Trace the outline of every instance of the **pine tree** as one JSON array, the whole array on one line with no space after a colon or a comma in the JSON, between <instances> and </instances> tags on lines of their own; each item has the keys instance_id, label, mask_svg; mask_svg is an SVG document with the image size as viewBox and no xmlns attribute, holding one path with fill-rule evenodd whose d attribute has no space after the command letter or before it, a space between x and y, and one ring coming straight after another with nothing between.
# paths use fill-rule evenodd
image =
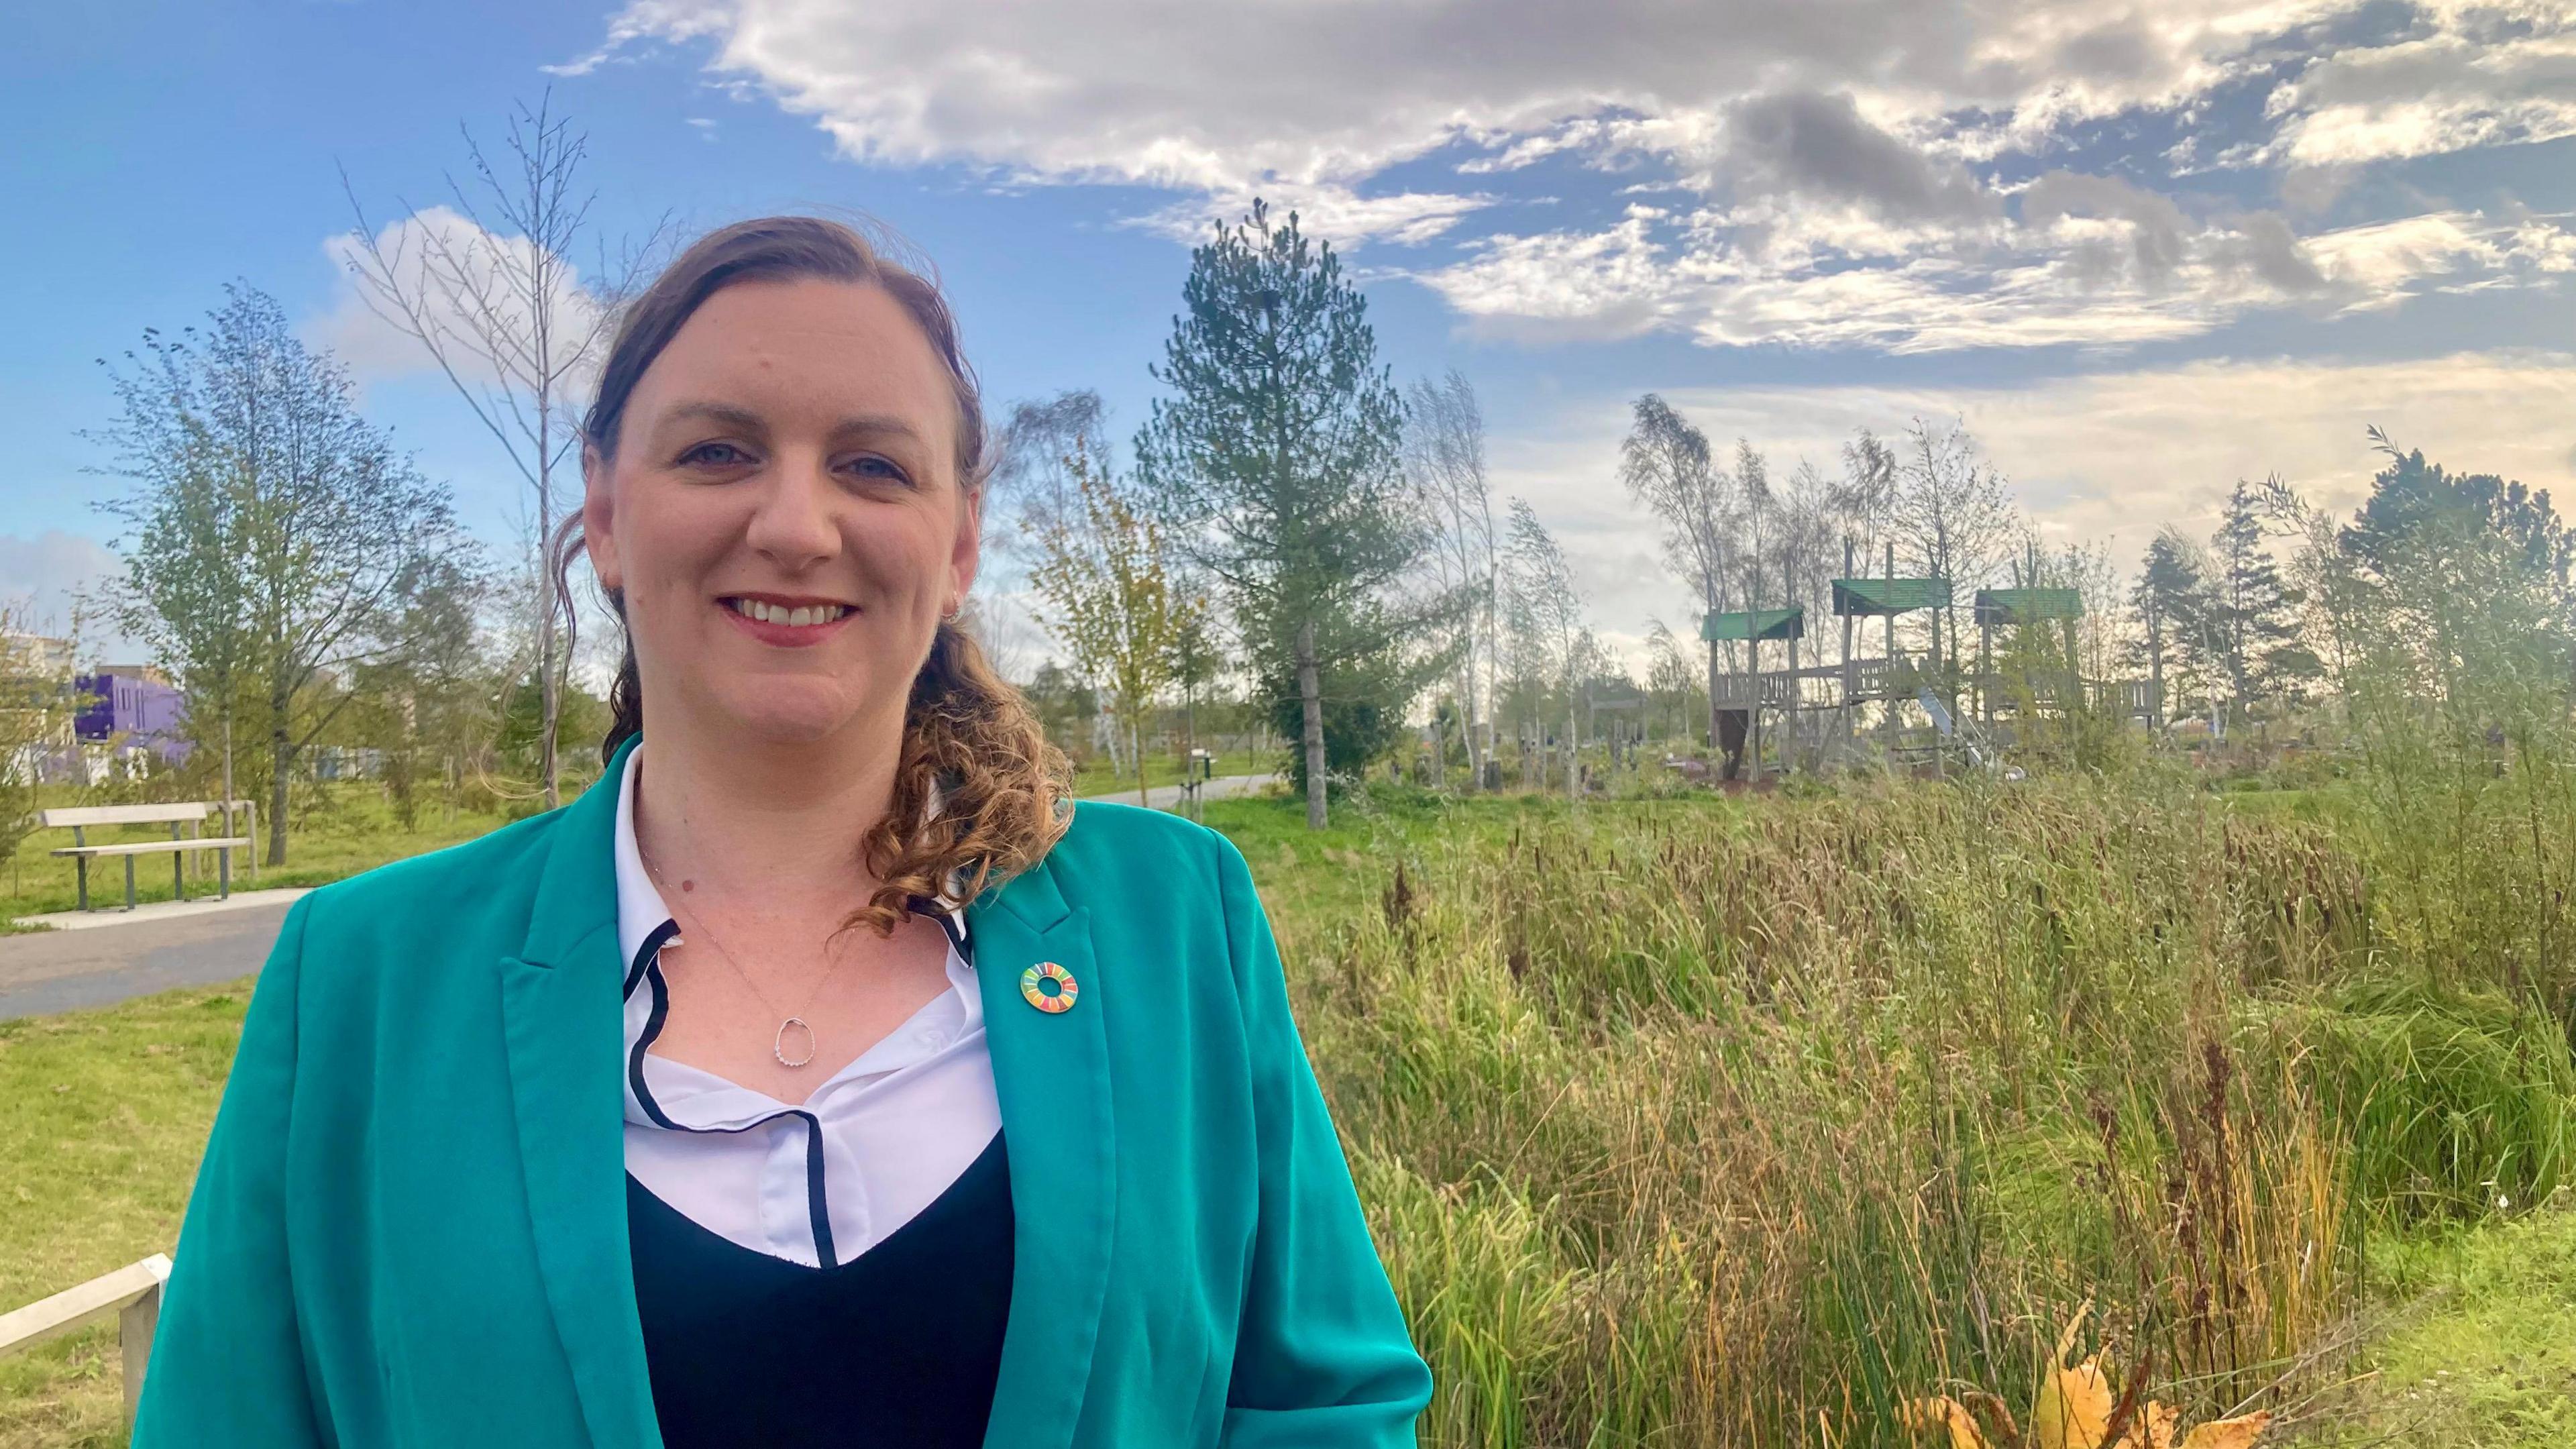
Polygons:
<instances>
[{"instance_id":1,"label":"pine tree","mask_svg":"<svg viewBox=\"0 0 2576 1449\"><path fill-rule=\"evenodd\" d=\"M2255 486L2240 479L2231 493L2225 515L2211 542L2210 607L2207 632L2230 690L2234 712L2242 719L2255 705L2323 672L2320 661L2300 640L2297 611L2302 597L2285 583L2264 542L2263 495Z\"/></svg>"},{"instance_id":2,"label":"pine tree","mask_svg":"<svg viewBox=\"0 0 2576 1449\"><path fill-rule=\"evenodd\" d=\"M2162 716L2172 715L2171 702L2189 685L2201 680L2208 654L2210 598L2201 552L2192 541L2168 527L2151 543L2131 599L2142 625L2136 661L2147 669L2160 694L2155 707Z\"/></svg>"},{"instance_id":3,"label":"pine tree","mask_svg":"<svg viewBox=\"0 0 2576 1449\"><path fill-rule=\"evenodd\" d=\"M1180 314L1154 377L1169 388L1135 441L1137 471L1175 525L1175 542L1226 591L1256 674L1294 704L1302 747L1294 759L1315 829L1325 824L1325 780L1334 760L1361 764L1389 739L1413 693L1447 668L1447 659L1413 659L1404 645L1465 602L1443 595L1409 611L1391 606L1387 590L1415 565L1427 542L1400 483L1404 405L1388 371L1379 365L1364 298L1348 280L1330 246L1305 237L1294 213L1279 227L1258 200L1249 216L1195 249Z\"/></svg>"}]
</instances>

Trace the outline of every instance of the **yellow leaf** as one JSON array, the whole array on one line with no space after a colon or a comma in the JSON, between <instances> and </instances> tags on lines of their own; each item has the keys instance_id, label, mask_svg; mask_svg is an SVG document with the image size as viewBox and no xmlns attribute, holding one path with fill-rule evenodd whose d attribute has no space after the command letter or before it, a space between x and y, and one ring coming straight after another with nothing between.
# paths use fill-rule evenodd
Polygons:
<instances>
[{"instance_id":1,"label":"yellow leaf","mask_svg":"<svg viewBox=\"0 0 2576 1449\"><path fill-rule=\"evenodd\" d=\"M2178 1411L2151 1399L2147 1402L2136 1423L2123 1436L2118 1449L2175 1449L2174 1434L2178 1420Z\"/></svg>"},{"instance_id":2,"label":"yellow leaf","mask_svg":"<svg viewBox=\"0 0 2576 1449\"><path fill-rule=\"evenodd\" d=\"M2249 1449L2270 1423L2272 1416L2268 1411L2259 1411L2242 1417L2206 1422L2195 1427L2182 1439L2179 1449Z\"/></svg>"},{"instance_id":3,"label":"yellow leaf","mask_svg":"<svg viewBox=\"0 0 2576 1449\"><path fill-rule=\"evenodd\" d=\"M1947 1428L1952 1449L1988 1449L1988 1445L1965 1406L1945 1395L1907 1402L1900 1410L1900 1419L1910 1428L1918 1430Z\"/></svg>"},{"instance_id":4,"label":"yellow leaf","mask_svg":"<svg viewBox=\"0 0 2576 1449\"><path fill-rule=\"evenodd\" d=\"M2040 1449L2102 1449L2114 1405L2114 1396L2098 1355L2072 1368L2051 1368L2044 1374L2031 1421Z\"/></svg>"}]
</instances>

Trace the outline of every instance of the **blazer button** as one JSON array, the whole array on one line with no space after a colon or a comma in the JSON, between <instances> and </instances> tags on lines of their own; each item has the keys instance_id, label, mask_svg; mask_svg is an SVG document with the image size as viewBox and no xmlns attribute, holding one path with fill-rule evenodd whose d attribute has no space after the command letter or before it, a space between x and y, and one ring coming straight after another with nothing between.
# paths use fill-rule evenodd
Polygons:
<instances>
[{"instance_id":1,"label":"blazer button","mask_svg":"<svg viewBox=\"0 0 2576 1449\"><path fill-rule=\"evenodd\" d=\"M1051 1014L1066 1012L1075 1005L1079 990L1077 982L1071 973L1059 964L1050 961L1036 964L1023 972L1020 984L1024 999L1040 1011Z\"/></svg>"}]
</instances>

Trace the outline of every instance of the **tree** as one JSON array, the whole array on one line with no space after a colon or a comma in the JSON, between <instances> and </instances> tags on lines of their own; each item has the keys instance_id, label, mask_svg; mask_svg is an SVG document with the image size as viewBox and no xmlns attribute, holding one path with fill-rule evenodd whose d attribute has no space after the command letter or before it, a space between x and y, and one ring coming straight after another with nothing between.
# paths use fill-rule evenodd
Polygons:
<instances>
[{"instance_id":1,"label":"tree","mask_svg":"<svg viewBox=\"0 0 2576 1449\"><path fill-rule=\"evenodd\" d=\"M133 493L101 505L127 524L120 609L123 625L181 679L197 730L248 718L267 739L268 864L284 864L287 790L293 763L348 703L347 690L316 690L329 674L401 657L406 615L438 573L436 559L464 552L447 489L427 482L355 408L354 388L343 367L297 340L277 303L252 287L235 285L202 334L190 327L175 341L147 331L144 359L128 352L129 369L113 374L121 416L96 438L116 450L110 471L135 483Z\"/></svg>"},{"instance_id":2,"label":"tree","mask_svg":"<svg viewBox=\"0 0 2576 1449\"><path fill-rule=\"evenodd\" d=\"M1499 568L1499 553L1485 465L1483 417L1471 384L1454 368L1438 381L1420 379L1408 390L1405 472L1432 544L1429 555L1438 589L1463 593L1469 601L1458 617L1453 684L1465 732L1471 782L1481 781L1490 730L1478 683L1479 654L1490 665L1494 654L1495 599Z\"/></svg>"},{"instance_id":3,"label":"tree","mask_svg":"<svg viewBox=\"0 0 2576 1449\"><path fill-rule=\"evenodd\" d=\"M1258 200L1248 217L1196 248L1163 362L1152 373L1171 393L1157 401L1135 444L1136 466L1184 553L1225 591L1258 677L1297 702L1298 770L1312 829L1326 824L1328 689L1353 706L1338 715L1349 726L1399 717L1415 691L1448 667L1437 651L1411 651L1461 605L1449 594L1394 606L1387 595L1421 559L1426 541L1400 486L1403 405L1389 374L1378 363L1364 297L1345 277L1331 247L1305 237L1294 212L1281 227Z\"/></svg>"},{"instance_id":4,"label":"tree","mask_svg":"<svg viewBox=\"0 0 2576 1449\"><path fill-rule=\"evenodd\" d=\"M1017 402L1003 428L993 480L993 503L1012 511L1017 527L1002 532L1001 540L1025 550L1033 563L1042 551L1042 542L1062 521L1078 518L1084 507L1073 470L1075 457L1096 457L1099 441L1109 436L1106 404L1094 389L1073 389L1044 400Z\"/></svg>"},{"instance_id":5,"label":"tree","mask_svg":"<svg viewBox=\"0 0 2576 1449\"><path fill-rule=\"evenodd\" d=\"M1106 688L1110 710L1129 740L1141 805L1150 805L1143 749L1143 725L1157 696L1173 680L1183 633L1196 610L1172 593L1165 537L1078 436L1067 460L1079 513L1054 516L1039 536L1040 561L1031 572L1031 584L1045 604L1039 620L1070 652L1077 670Z\"/></svg>"},{"instance_id":6,"label":"tree","mask_svg":"<svg viewBox=\"0 0 2576 1449\"><path fill-rule=\"evenodd\" d=\"M1525 676L1560 699L1566 723L1567 784L1570 795L1577 789L1574 763L1578 742L1575 683L1596 661L1597 652L1583 618L1583 600L1564 552L1524 498L1511 498L1504 570L1507 616Z\"/></svg>"},{"instance_id":7,"label":"tree","mask_svg":"<svg viewBox=\"0 0 2576 1449\"><path fill-rule=\"evenodd\" d=\"M1657 395L1649 393L1634 403L1632 426L1621 447L1620 475L1624 487L1663 524L1662 545L1667 562L1697 594L1705 613L1722 609L1735 556L1732 546L1733 480L1715 466L1707 437ZM1707 689L1712 708L1708 729L1712 747L1718 735L1714 710L1720 671L1718 645L1712 641L1707 648Z\"/></svg>"},{"instance_id":8,"label":"tree","mask_svg":"<svg viewBox=\"0 0 2576 1449\"><path fill-rule=\"evenodd\" d=\"M2301 642L2297 611L2304 599L2286 584L2266 544L2266 490L2240 479L2232 491L2221 525L2211 539L2207 631L2240 718L2258 700L2269 697L2323 672L2316 655Z\"/></svg>"},{"instance_id":9,"label":"tree","mask_svg":"<svg viewBox=\"0 0 2576 1449\"><path fill-rule=\"evenodd\" d=\"M1969 597L1988 580L2018 531L2016 516L1999 473L1983 459L1964 425L1937 426L1917 417L1910 425L1890 520L1905 564L1922 576L1952 580L1954 598ZM1961 652L1956 605L1935 615L1930 636L1936 671L1945 657L1954 671Z\"/></svg>"},{"instance_id":10,"label":"tree","mask_svg":"<svg viewBox=\"0 0 2576 1449\"><path fill-rule=\"evenodd\" d=\"M29 607L0 596L0 864L11 859L23 838L35 828L40 753L67 735L66 718L78 705L67 670L52 667L31 628Z\"/></svg>"},{"instance_id":11,"label":"tree","mask_svg":"<svg viewBox=\"0 0 2576 1449\"><path fill-rule=\"evenodd\" d=\"M658 224L643 244L612 260L602 246L593 274L585 279L570 260L588 236L594 196L578 187L588 139L551 110L550 92L532 109L522 103L507 122L506 157L491 158L468 129L463 136L475 187L447 178L457 214L446 218L411 209L411 222L376 230L344 172L341 179L358 225L340 251L364 303L382 320L419 342L519 472L533 500L535 553L542 557L555 532L557 476L579 444L578 400L605 357L621 307L668 230ZM547 806L560 803L557 749L560 673L555 631L563 600L551 568L535 569L536 651L544 719L540 765Z\"/></svg>"},{"instance_id":12,"label":"tree","mask_svg":"<svg viewBox=\"0 0 2576 1449\"><path fill-rule=\"evenodd\" d=\"M1688 657L1678 639L1660 619L1654 619L1647 638L1648 662L1646 689L1654 710L1673 721L1676 733L1687 739L1692 729L1692 721L1700 717L1705 703L1705 684L1697 664Z\"/></svg>"},{"instance_id":13,"label":"tree","mask_svg":"<svg viewBox=\"0 0 2576 1449\"><path fill-rule=\"evenodd\" d=\"M2151 542L2130 598L2141 624L2139 657L2159 695L2156 707L2161 714L2172 714L2170 699L2192 684L2206 684L2213 655L2210 619L2213 607L2206 556L2192 540L2168 526Z\"/></svg>"},{"instance_id":14,"label":"tree","mask_svg":"<svg viewBox=\"0 0 2576 1449\"><path fill-rule=\"evenodd\" d=\"M2366 694L2429 701L2444 714L2455 736L2474 739L2493 729L2529 741L2539 730L2562 731L2567 717L2567 685L2576 648L2576 536L2556 514L2549 494L2490 474L2455 474L2397 446L2375 428L2369 435L2389 462L2374 476L2368 500L2335 538L2358 606L2348 611L2357 652L2368 658Z\"/></svg>"}]
</instances>

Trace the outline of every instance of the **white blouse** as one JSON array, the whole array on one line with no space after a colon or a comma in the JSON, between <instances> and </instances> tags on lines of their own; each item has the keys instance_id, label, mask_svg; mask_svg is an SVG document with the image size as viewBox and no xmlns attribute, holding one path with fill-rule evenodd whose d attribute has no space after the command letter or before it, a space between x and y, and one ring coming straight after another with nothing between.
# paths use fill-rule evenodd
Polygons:
<instances>
[{"instance_id":1,"label":"white blouse","mask_svg":"<svg viewBox=\"0 0 2576 1449\"><path fill-rule=\"evenodd\" d=\"M678 929L642 863L634 832L633 795L643 747L629 752L620 784L615 842L619 942L625 962L625 1166L641 1185L685 1217L738 1245L810 1267L845 1263L886 1238L939 1197L988 1146L1001 1124L963 911L947 904L917 911L938 922L949 937L948 990L818 1086L803 1104L785 1103L706 1071L651 1054L669 1001L659 964L659 949Z\"/></svg>"}]
</instances>

